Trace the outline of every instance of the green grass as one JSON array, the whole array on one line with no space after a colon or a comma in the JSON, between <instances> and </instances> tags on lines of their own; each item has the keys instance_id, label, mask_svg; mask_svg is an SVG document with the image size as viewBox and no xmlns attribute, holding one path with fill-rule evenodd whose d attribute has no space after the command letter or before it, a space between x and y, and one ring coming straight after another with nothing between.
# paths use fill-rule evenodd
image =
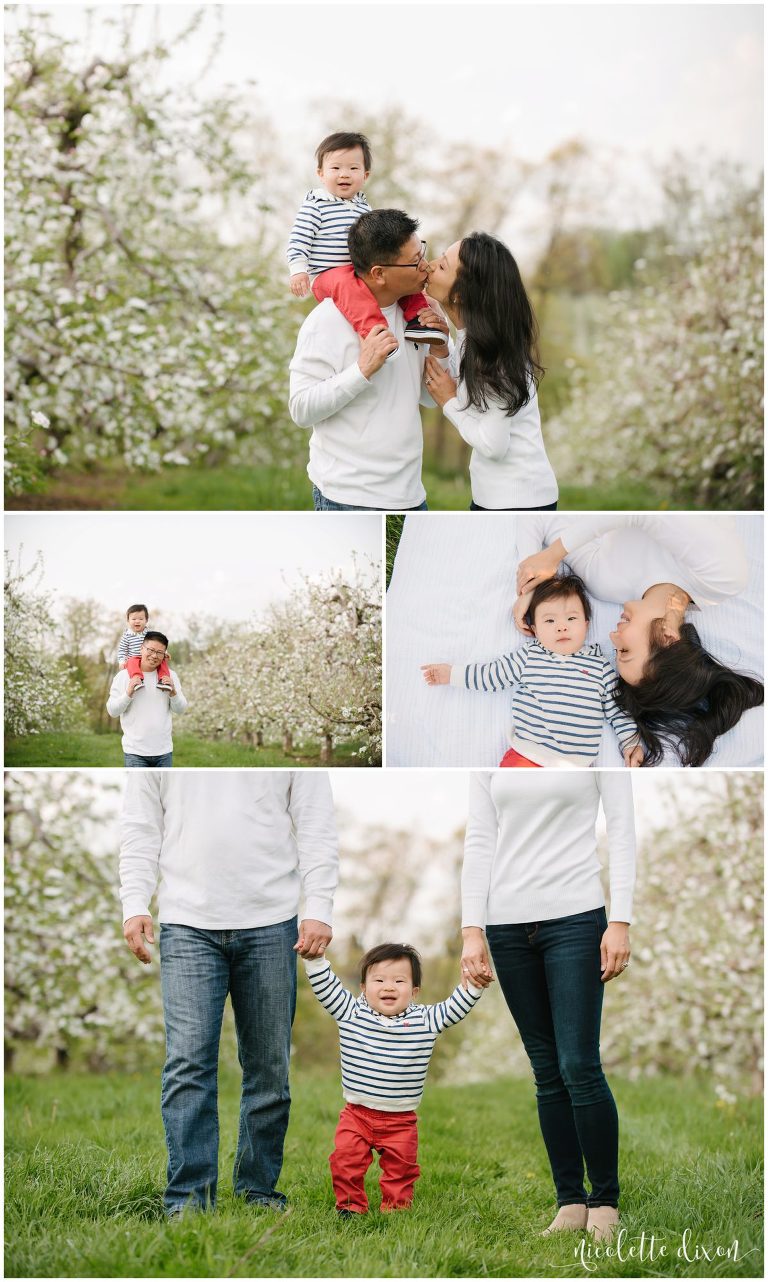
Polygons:
<instances>
[{"instance_id":1,"label":"green grass","mask_svg":"<svg viewBox=\"0 0 768 1282\"><path fill-rule=\"evenodd\" d=\"M8 497L5 504L11 509L228 510L312 510L311 487L303 465L289 468L221 465L217 467L168 469L159 474L146 475L104 468L90 473L63 473L50 479L43 494ZM559 502L561 510L653 510L684 507L669 495L650 492L647 487L624 479L607 486L578 487L562 485ZM468 510L471 496L467 476L445 475L430 469L428 461L422 474L429 505L432 510Z\"/></svg>"},{"instance_id":2,"label":"green grass","mask_svg":"<svg viewBox=\"0 0 768 1282\"><path fill-rule=\"evenodd\" d=\"M71 733L60 732L5 738L5 766L55 766L122 767L123 756L119 734ZM286 754L279 745L267 745L263 749L232 742L207 741L195 736L181 734L174 737L174 766L239 767L321 766L319 747L315 744L299 744L293 754ZM366 764L354 755L358 743L350 742L337 745L330 764L334 766L353 766Z\"/></svg>"},{"instance_id":3,"label":"green grass","mask_svg":"<svg viewBox=\"0 0 768 1282\"><path fill-rule=\"evenodd\" d=\"M231 1071L221 1072L221 1154L219 1202L216 1213L167 1225L160 1209L165 1153L159 1111L159 1062L141 1075L9 1077L6 1095L6 1274L11 1276L198 1277L588 1277L578 1258L579 1233L543 1239L538 1235L554 1209L551 1181L538 1129L532 1085L516 1080L469 1087L428 1086L420 1114L422 1174L413 1211L396 1216L380 1216L375 1179L369 1176L372 1213L348 1223L335 1217L327 1162L340 1100L337 1079L294 1074L292 1111L281 1183L292 1207L287 1216L234 1203L228 1187L237 1125L237 1080ZM622 1123L622 1216L629 1246L654 1233L669 1255L654 1262L601 1260L592 1277L760 1277L762 1118L757 1100L721 1109L705 1082L656 1079L641 1083L614 1082ZM737 1261L687 1263L676 1255L685 1228L707 1249L739 1242Z\"/></svg>"}]
</instances>

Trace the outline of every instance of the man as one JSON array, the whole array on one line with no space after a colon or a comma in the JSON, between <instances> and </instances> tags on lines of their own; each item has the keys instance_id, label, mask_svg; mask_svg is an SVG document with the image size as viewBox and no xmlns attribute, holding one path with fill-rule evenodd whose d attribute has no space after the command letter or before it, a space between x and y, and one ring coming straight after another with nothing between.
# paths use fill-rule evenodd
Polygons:
<instances>
[{"instance_id":1,"label":"man","mask_svg":"<svg viewBox=\"0 0 768 1282\"><path fill-rule=\"evenodd\" d=\"M169 669L169 683L158 683L157 671L166 655L168 638L160 631L147 631L140 652L141 675L131 677L125 669L121 669L113 680L106 707L110 716L119 717L123 731L122 742L125 767L171 767L173 763L172 724L172 713L182 714L188 705L176 673Z\"/></svg>"},{"instance_id":2,"label":"man","mask_svg":"<svg viewBox=\"0 0 768 1282\"><path fill-rule=\"evenodd\" d=\"M388 327L376 326L362 341L329 298L318 305L302 324L291 365L289 412L298 426L312 428L308 472L314 488L315 510L414 510L427 508L421 479L422 433L418 404L435 405L424 386L424 368L428 346L405 341L405 322L397 300L422 290L428 279L424 244L415 233L419 223L399 210L378 209L362 215L348 233L349 252L356 275L363 280L383 312ZM440 316L431 321L446 334L446 344L432 348L432 353L448 368L447 322Z\"/></svg>"},{"instance_id":3,"label":"man","mask_svg":"<svg viewBox=\"0 0 768 1282\"><path fill-rule=\"evenodd\" d=\"M169 1156L164 1204L168 1215L215 1206L218 1168L217 1072L221 1024L226 997L230 993L243 1075L238 1140L233 1177L235 1193L250 1202L282 1209L286 1198L277 1190L290 1105L288 1078L291 1032L296 996L296 954L308 959L321 957L332 937L332 904L337 881L338 850L330 782L325 772L283 772L221 771L128 775L121 824L120 877L125 939L138 960L149 965L154 938L150 901L159 878L160 963L167 1048L160 1100ZM301 891L304 899L303 920L296 924Z\"/></svg>"}]
</instances>

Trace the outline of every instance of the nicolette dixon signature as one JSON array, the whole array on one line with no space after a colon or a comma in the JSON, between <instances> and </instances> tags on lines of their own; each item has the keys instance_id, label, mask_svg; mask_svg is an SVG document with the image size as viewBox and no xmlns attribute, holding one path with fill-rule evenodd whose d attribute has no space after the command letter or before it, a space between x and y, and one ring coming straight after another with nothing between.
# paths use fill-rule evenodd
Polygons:
<instances>
[{"instance_id":1,"label":"nicolette dixon signature","mask_svg":"<svg viewBox=\"0 0 768 1282\"><path fill-rule=\"evenodd\" d=\"M583 1237L574 1249L574 1255L586 1271L595 1271L602 1260L616 1259L622 1262L633 1260L649 1263L665 1258L675 1258L689 1263L708 1262L725 1259L735 1262L741 1258L738 1239L726 1246L696 1241L690 1229L686 1228L680 1238L671 1242L654 1234L643 1231L638 1238L629 1238L623 1227L612 1242L603 1245L595 1242L588 1236Z\"/></svg>"}]
</instances>

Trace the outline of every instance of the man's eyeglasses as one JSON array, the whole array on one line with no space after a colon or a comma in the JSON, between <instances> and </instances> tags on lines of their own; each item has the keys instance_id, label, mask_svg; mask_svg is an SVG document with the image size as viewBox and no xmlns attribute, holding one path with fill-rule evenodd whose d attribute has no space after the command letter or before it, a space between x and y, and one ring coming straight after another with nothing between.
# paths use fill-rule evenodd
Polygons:
<instances>
[{"instance_id":1,"label":"man's eyeglasses","mask_svg":"<svg viewBox=\"0 0 768 1282\"><path fill-rule=\"evenodd\" d=\"M161 659L165 658L165 651L156 649L145 648L145 654L149 657L157 657Z\"/></svg>"},{"instance_id":2,"label":"man's eyeglasses","mask_svg":"<svg viewBox=\"0 0 768 1282\"><path fill-rule=\"evenodd\" d=\"M411 268L418 269L427 256L427 243L423 241L420 242L421 249L419 257L416 262L404 263L400 263L382 264L382 266L396 266L406 268Z\"/></svg>"}]
</instances>

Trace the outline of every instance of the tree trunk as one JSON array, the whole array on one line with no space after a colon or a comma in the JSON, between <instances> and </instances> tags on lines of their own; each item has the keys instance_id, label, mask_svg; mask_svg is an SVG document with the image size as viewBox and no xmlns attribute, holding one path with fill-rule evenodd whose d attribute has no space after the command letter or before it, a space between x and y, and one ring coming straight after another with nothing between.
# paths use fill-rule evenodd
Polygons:
<instances>
[{"instance_id":1,"label":"tree trunk","mask_svg":"<svg viewBox=\"0 0 768 1282\"><path fill-rule=\"evenodd\" d=\"M67 1048L57 1047L55 1054L55 1064L57 1069L63 1071L67 1070L70 1065L70 1053Z\"/></svg>"},{"instance_id":2,"label":"tree trunk","mask_svg":"<svg viewBox=\"0 0 768 1282\"><path fill-rule=\"evenodd\" d=\"M292 753L294 748L293 739L293 735L291 731L285 730L283 734L282 748L284 753Z\"/></svg>"},{"instance_id":3,"label":"tree trunk","mask_svg":"<svg viewBox=\"0 0 768 1282\"><path fill-rule=\"evenodd\" d=\"M264 745L263 730L257 730L255 737L255 746L258 748L262 748Z\"/></svg>"},{"instance_id":4,"label":"tree trunk","mask_svg":"<svg viewBox=\"0 0 768 1282\"><path fill-rule=\"evenodd\" d=\"M13 1069L15 1059L16 1051L14 1047L6 1043L4 1049L4 1066L5 1072L11 1072Z\"/></svg>"},{"instance_id":5,"label":"tree trunk","mask_svg":"<svg viewBox=\"0 0 768 1282\"><path fill-rule=\"evenodd\" d=\"M321 744L320 758L323 763L327 763L331 761L333 752L333 740L331 734L325 734Z\"/></svg>"}]
</instances>

